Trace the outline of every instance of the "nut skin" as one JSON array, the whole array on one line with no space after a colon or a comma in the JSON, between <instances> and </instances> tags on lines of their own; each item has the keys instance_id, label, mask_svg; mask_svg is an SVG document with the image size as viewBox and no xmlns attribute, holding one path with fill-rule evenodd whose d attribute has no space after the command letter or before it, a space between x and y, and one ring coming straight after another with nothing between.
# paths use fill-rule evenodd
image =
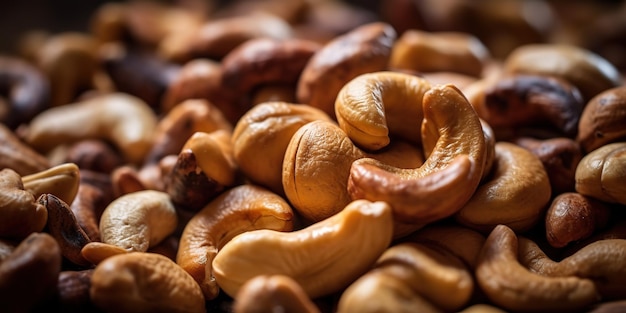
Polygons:
<instances>
[{"instance_id":1,"label":"nut skin","mask_svg":"<svg viewBox=\"0 0 626 313\"><path fill-rule=\"evenodd\" d=\"M319 313L320 311L303 290L293 279L287 276L279 275L261 275L251 279L243 285L235 297L235 302L233 308L233 313L256 313L282 311L287 312Z\"/></svg>"},{"instance_id":2,"label":"nut skin","mask_svg":"<svg viewBox=\"0 0 626 313\"><path fill-rule=\"evenodd\" d=\"M345 83L361 74L379 71L386 69L391 53L392 46L397 37L395 30L386 23L376 22L360 26L343 35L334 38L313 55L303 70L298 83L296 96L299 103L308 104L322 110L333 118L335 114L334 103L338 93Z\"/></svg>"},{"instance_id":3,"label":"nut skin","mask_svg":"<svg viewBox=\"0 0 626 313\"><path fill-rule=\"evenodd\" d=\"M575 174L576 183L575 188L577 192L610 203L615 203L626 204L626 186L623 184L626 172L626 142L618 142L605 145L585 155L578 165Z\"/></svg>"},{"instance_id":4,"label":"nut skin","mask_svg":"<svg viewBox=\"0 0 626 313\"><path fill-rule=\"evenodd\" d=\"M46 208L39 203L31 192L25 190L20 175L10 169L6 168L0 171L0 238L8 238L20 240L35 232L41 232L44 228L47 222L48 214Z\"/></svg>"},{"instance_id":5,"label":"nut skin","mask_svg":"<svg viewBox=\"0 0 626 313\"><path fill-rule=\"evenodd\" d=\"M588 153L606 144L626 140L626 86L623 86L609 89L602 92L590 100L585 107L580 118L580 122L578 126L578 135L577 140L585 151Z\"/></svg>"},{"instance_id":6,"label":"nut skin","mask_svg":"<svg viewBox=\"0 0 626 313\"><path fill-rule=\"evenodd\" d=\"M13 170L20 175L27 175L36 173L47 169L51 166L49 160L30 146L25 143L13 132L3 124L0 122L0 169L8 168Z\"/></svg>"}]
</instances>

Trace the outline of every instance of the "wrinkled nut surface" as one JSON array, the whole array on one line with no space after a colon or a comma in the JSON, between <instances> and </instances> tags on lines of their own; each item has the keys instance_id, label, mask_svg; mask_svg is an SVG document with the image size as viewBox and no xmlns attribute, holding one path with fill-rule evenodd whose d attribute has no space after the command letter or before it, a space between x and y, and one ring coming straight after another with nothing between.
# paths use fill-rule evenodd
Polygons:
<instances>
[{"instance_id":1,"label":"wrinkled nut surface","mask_svg":"<svg viewBox=\"0 0 626 313\"><path fill-rule=\"evenodd\" d=\"M541 161L529 151L514 144L502 141L495 144L496 151L495 162L492 175L480 185L470 199L455 215L456 221L465 226L487 233L499 224L503 224L517 231L526 231L537 223L550 200L551 190L549 179Z\"/></svg>"},{"instance_id":2,"label":"wrinkled nut surface","mask_svg":"<svg viewBox=\"0 0 626 313\"><path fill-rule=\"evenodd\" d=\"M391 209L385 202L370 202L366 200L358 200L351 203L340 212L322 221L293 232L279 232L271 230L258 230L246 232L235 237L225 244L213 261L214 275L219 286L228 294L232 296L236 295L245 282L258 275L271 275L278 274L290 276L300 284L310 298L315 298L336 292L346 287L367 270L391 243L393 228L393 221Z\"/></svg>"},{"instance_id":3,"label":"wrinkled nut surface","mask_svg":"<svg viewBox=\"0 0 626 313\"><path fill-rule=\"evenodd\" d=\"M360 26L343 35L337 37L326 44L313 55L301 73L297 88L297 98L299 103L309 104L326 112L329 116L334 117L334 108L335 98L344 84L361 74L385 70L387 66L393 44L397 36L395 30L386 23L377 22Z\"/></svg>"},{"instance_id":4,"label":"wrinkled nut surface","mask_svg":"<svg viewBox=\"0 0 626 313\"><path fill-rule=\"evenodd\" d=\"M97 307L108 312L205 312L205 301L200 288L190 275L183 270L175 263L166 257L158 254L142 252L133 252L108 258L96 267L92 276L90 292L91 299Z\"/></svg>"},{"instance_id":5,"label":"wrinkled nut surface","mask_svg":"<svg viewBox=\"0 0 626 313\"><path fill-rule=\"evenodd\" d=\"M626 140L626 86L622 86L606 90L597 95L588 102L583 111L578 126L578 135L577 140L586 152L590 152L606 144L618 141L622 141Z\"/></svg>"},{"instance_id":6,"label":"wrinkled nut surface","mask_svg":"<svg viewBox=\"0 0 626 313\"><path fill-rule=\"evenodd\" d=\"M551 277L535 273L524 266L518 261L518 257L522 258L518 251L518 238L511 228L503 225L497 225L489 235L480 253L475 275L478 284L489 299L497 305L507 310L520 311L530 311L571 312L594 303L600 300L598 290L592 280L571 275Z\"/></svg>"},{"instance_id":7,"label":"wrinkled nut surface","mask_svg":"<svg viewBox=\"0 0 626 313\"><path fill-rule=\"evenodd\" d=\"M290 277L282 275L260 275L251 279L243 285L235 297L235 302L233 308L233 313L242 313L285 312L320 313L320 311L303 290L301 286Z\"/></svg>"},{"instance_id":8,"label":"wrinkled nut surface","mask_svg":"<svg viewBox=\"0 0 626 313\"><path fill-rule=\"evenodd\" d=\"M626 142L619 142L605 145L585 155L578 165L575 176L576 182L575 188L577 192L606 202L615 203L626 204L626 184L624 184L626 176Z\"/></svg>"},{"instance_id":9,"label":"wrinkled nut surface","mask_svg":"<svg viewBox=\"0 0 626 313\"><path fill-rule=\"evenodd\" d=\"M24 189L32 193L37 198L44 194L52 194L59 198L64 202L69 204L73 202L78 191L80 178L80 174L78 166L72 163L64 163L40 172L27 175L22 177L22 181L24 185Z\"/></svg>"},{"instance_id":10,"label":"wrinkled nut surface","mask_svg":"<svg viewBox=\"0 0 626 313\"><path fill-rule=\"evenodd\" d=\"M396 218L404 222L420 224L425 224L450 216L459 210L470 198L476 189L482 177L487 153L482 125L475 111L457 88L451 85L433 87L425 93L423 101L424 118L421 131L424 152L428 159L419 168L398 168L370 159L363 159L353 162L348 182L348 191L353 199L367 199L371 201L387 201L392 207Z\"/></svg>"},{"instance_id":11,"label":"wrinkled nut surface","mask_svg":"<svg viewBox=\"0 0 626 313\"><path fill-rule=\"evenodd\" d=\"M389 64L390 68L409 70L420 72L432 72L447 71L460 73L476 77L480 77L486 62L490 57L490 52L478 38L468 33L456 32L428 32L412 29L403 33L394 44Z\"/></svg>"},{"instance_id":12,"label":"wrinkled nut surface","mask_svg":"<svg viewBox=\"0 0 626 313\"><path fill-rule=\"evenodd\" d=\"M39 232L43 230L47 222L48 214L46 208L37 202L35 196L30 192L25 190L20 175L8 168L6 168L0 171L0 238L9 238L22 239L34 232Z\"/></svg>"},{"instance_id":13,"label":"wrinkled nut surface","mask_svg":"<svg viewBox=\"0 0 626 313\"><path fill-rule=\"evenodd\" d=\"M293 231L294 213L288 203L281 197L261 187L253 185L241 185L228 190L214 199L188 221L180 238L176 262L195 279L200 286L206 299L210 300L218 296L219 288L213 276L212 262L219 250L229 241L238 234L257 229L269 229L277 231Z\"/></svg>"},{"instance_id":14,"label":"wrinkled nut surface","mask_svg":"<svg viewBox=\"0 0 626 313\"><path fill-rule=\"evenodd\" d=\"M89 138L99 138L109 140L117 146L128 162L141 163L152 145L153 135L157 122L157 117L150 107L143 101L133 96L122 93L112 93L94 97L90 99L49 109L37 115L28 126L24 137L25 141L36 149L42 151L48 151L57 146Z\"/></svg>"},{"instance_id":15,"label":"wrinkled nut surface","mask_svg":"<svg viewBox=\"0 0 626 313\"><path fill-rule=\"evenodd\" d=\"M100 219L99 226L102 242L123 248L130 252L135 251L144 252L161 241L174 232L178 221L175 209L168 194L154 190L145 190L124 195L116 199L106 207Z\"/></svg>"}]
</instances>

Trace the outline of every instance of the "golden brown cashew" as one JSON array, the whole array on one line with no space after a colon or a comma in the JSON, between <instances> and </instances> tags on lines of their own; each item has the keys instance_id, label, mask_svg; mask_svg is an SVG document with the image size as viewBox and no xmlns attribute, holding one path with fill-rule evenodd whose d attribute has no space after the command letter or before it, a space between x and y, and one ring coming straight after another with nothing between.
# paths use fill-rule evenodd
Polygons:
<instances>
[{"instance_id":1,"label":"golden brown cashew","mask_svg":"<svg viewBox=\"0 0 626 313\"><path fill-rule=\"evenodd\" d=\"M233 157L233 150L231 142L232 135L230 131L224 130L217 130L210 133L202 132L196 132L187 140L182 148L182 151L189 150L195 155L198 166L206 176L216 181L224 186L231 186L235 184L236 178L237 165Z\"/></svg>"},{"instance_id":2,"label":"golden brown cashew","mask_svg":"<svg viewBox=\"0 0 626 313\"><path fill-rule=\"evenodd\" d=\"M626 140L626 86L622 86L606 90L597 95L587 103L580 117L580 121L578 125L578 135L577 140L585 151L588 153L606 144Z\"/></svg>"},{"instance_id":3,"label":"golden brown cashew","mask_svg":"<svg viewBox=\"0 0 626 313\"><path fill-rule=\"evenodd\" d=\"M252 185L241 185L226 191L212 201L192 217L185 227L181 236L176 261L182 268L190 274L201 287L204 295L207 300L213 299L218 295L219 289L213 276L212 262L216 254L232 238L241 233L256 229L270 229L278 231L289 231L293 230L294 214L288 203L281 197L263 188Z\"/></svg>"},{"instance_id":4,"label":"golden brown cashew","mask_svg":"<svg viewBox=\"0 0 626 313\"><path fill-rule=\"evenodd\" d=\"M455 86L447 85L432 88L424 94L423 105L424 119L422 123L421 135L424 143L424 152L427 158L423 165L417 168L397 168L369 158L355 161L352 165L348 182L348 191L353 199L362 199L386 201L394 208L394 216L400 221L421 224L428 223L450 216L459 210L469 199L476 189L482 177L487 155L483 129L477 114L459 90Z\"/></svg>"},{"instance_id":5,"label":"golden brown cashew","mask_svg":"<svg viewBox=\"0 0 626 313\"><path fill-rule=\"evenodd\" d=\"M156 115L146 103L136 97L122 93L113 93L99 96L80 102L61 106L49 109L36 116L31 122L26 130L25 141L36 149L42 151L48 151L59 145L89 138L100 138L108 140L115 144L123 154L128 162L139 163L143 161L146 154L152 145L153 135L157 122Z\"/></svg>"},{"instance_id":6,"label":"golden brown cashew","mask_svg":"<svg viewBox=\"0 0 626 313\"><path fill-rule=\"evenodd\" d=\"M116 199L107 206L100 219L100 230L102 242L118 246L130 251L137 251L144 252L174 232L178 219L175 209L168 194L153 190L145 190L124 195Z\"/></svg>"},{"instance_id":7,"label":"golden brown cashew","mask_svg":"<svg viewBox=\"0 0 626 313\"><path fill-rule=\"evenodd\" d=\"M24 189L32 193L37 198L44 194L52 194L59 198L64 202L68 204L72 203L78 191L80 178L79 168L76 164L70 163L63 163L43 171L22 177L22 181L24 185Z\"/></svg>"},{"instance_id":8,"label":"golden brown cashew","mask_svg":"<svg viewBox=\"0 0 626 313\"><path fill-rule=\"evenodd\" d=\"M255 106L242 116L236 125L232 137L233 155L241 171L253 182L266 187L279 194L283 194L282 175L282 164L290 139L302 125L315 120L331 120L327 114L316 108L306 105L281 102L266 102Z\"/></svg>"},{"instance_id":9,"label":"golden brown cashew","mask_svg":"<svg viewBox=\"0 0 626 313\"><path fill-rule=\"evenodd\" d=\"M624 183L626 176L626 142L619 142L605 145L591 152L584 156L578 165L575 175L576 183L575 187L576 191L582 194L599 199L605 202L626 204L626 184Z\"/></svg>"},{"instance_id":10,"label":"golden brown cashew","mask_svg":"<svg viewBox=\"0 0 626 313\"><path fill-rule=\"evenodd\" d=\"M36 151L31 147L25 143L12 131L0 122L0 169L8 168L13 170L20 175L27 175L46 170L50 167L50 163L48 159Z\"/></svg>"},{"instance_id":11,"label":"golden brown cashew","mask_svg":"<svg viewBox=\"0 0 626 313\"><path fill-rule=\"evenodd\" d=\"M275 312L290 312L313 313L319 313L320 311L307 295L300 285L291 278L283 275L259 275L246 282L241 288L235 297L235 302L233 308L233 313L252 313Z\"/></svg>"},{"instance_id":12,"label":"golden brown cashew","mask_svg":"<svg viewBox=\"0 0 626 313\"><path fill-rule=\"evenodd\" d=\"M47 222L48 214L46 208L37 202L33 194L25 190L20 175L10 169L6 168L0 171L0 237L22 239L34 232L38 232L43 230Z\"/></svg>"},{"instance_id":13,"label":"golden brown cashew","mask_svg":"<svg viewBox=\"0 0 626 313\"><path fill-rule=\"evenodd\" d=\"M204 298L199 287L190 275L183 270L175 263L166 257L158 254L142 252L134 252L110 257L96 267L91 280L90 296L95 305L99 308L108 312L206 312Z\"/></svg>"},{"instance_id":14,"label":"golden brown cashew","mask_svg":"<svg viewBox=\"0 0 626 313\"><path fill-rule=\"evenodd\" d=\"M560 277L549 277L531 272L518 261L518 239L513 230L503 225L497 225L488 237L480 253L475 274L478 283L482 290L491 301L504 309L516 311L541 312L574 311L600 300L598 291L592 280L571 275Z\"/></svg>"},{"instance_id":15,"label":"golden brown cashew","mask_svg":"<svg viewBox=\"0 0 626 313\"><path fill-rule=\"evenodd\" d=\"M456 213L455 218L458 222L468 227L487 233L491 231L497 224L504 224L517 231L523 231L527 230L537 223L551 198L551 188L548 176L540 160L528 150L507 142L497 142L495 146L496 155L493 174L489 179L481 184L466 204Z\"/></svg>"},{"instance_id":16,"label":"golden brown cashew","mask_svg":"<svg viewBox=\"0 0 626 313\"><path fill-rule=\"evenodd\" d=\"M310 298L315 298L341 290L366 271L391 243L393 228L393 221L391 209L385 202L370 202L366 200L358 200L351 203L340 212L320 222L293 232L280 232L266 229L246 232L235 237L225 244L213 261L213 268L217 284L228 294L234 297L245 282L258 275L267 275L280 274L290 276L301 285Z\"/></svg>"}]
</instances>

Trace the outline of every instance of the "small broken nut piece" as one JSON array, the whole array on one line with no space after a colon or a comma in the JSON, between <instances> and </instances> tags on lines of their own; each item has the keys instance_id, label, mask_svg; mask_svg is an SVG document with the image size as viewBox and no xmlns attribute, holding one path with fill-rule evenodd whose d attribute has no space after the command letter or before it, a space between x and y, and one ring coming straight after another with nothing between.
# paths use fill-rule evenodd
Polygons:
<instances>
[{"instance_id":1,"label":"small broken nut piece","mask_svg":"<svg viewBox=\"0 0 626 313\"><path fill-rule=\"evenodd\" d=\"M577 192L606 202L626 204L626 184L624 184L626 176L626 142L619 142L605 145L589 153L583 157L577 167L575 175L576 183L575 188Z\"/></svg>"},{"instance_id":2,"label":"small broken nut piece","mask_svg":"<svg viewBox=\"0 0 626 313\"><path fill-rule=\"evenodd\" d=\"M251 313L274 312L290 312L313 313L319 313L320 311L307 295L300 285L289 276L281 275L260 275L251 279L244 284L236 295L233 310L234 313Z\"/></svg>"},{"instance_id":3,"label":"small broken nut piece","mask_svg":"<svg viewBox=\"0 0 626 313\"><path fill-rule=\"evenodd\" d=\"M25 190L20 175L11 169L6 168L0 171L0 238L7 238L22 239L34 232L39 232L43 230L46 224L48 216L48 212L44 206L37 202L35 196L30 192Z\"/></svg>"}]
</instances>

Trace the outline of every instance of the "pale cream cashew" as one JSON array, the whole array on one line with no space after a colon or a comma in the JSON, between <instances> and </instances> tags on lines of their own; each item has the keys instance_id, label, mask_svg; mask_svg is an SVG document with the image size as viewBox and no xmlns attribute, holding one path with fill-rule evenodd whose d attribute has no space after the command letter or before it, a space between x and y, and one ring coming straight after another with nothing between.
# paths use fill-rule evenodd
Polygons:
<instances>
[{"instance_id":1,"label":"pale cream cashew","mask_svg":"<svg viewBox=\"0 0 626 313\"><path fill-rule=\"evenodd\" d=\"M22 181L24 185L24 189L32 193L37 198L43 194L53 194L67 204L71 204L76 196L78 192L80 177L79 169L77 165L73 163L64 163L40 172L28 175L22 177Z\"/></svg>"}]
</instances>

